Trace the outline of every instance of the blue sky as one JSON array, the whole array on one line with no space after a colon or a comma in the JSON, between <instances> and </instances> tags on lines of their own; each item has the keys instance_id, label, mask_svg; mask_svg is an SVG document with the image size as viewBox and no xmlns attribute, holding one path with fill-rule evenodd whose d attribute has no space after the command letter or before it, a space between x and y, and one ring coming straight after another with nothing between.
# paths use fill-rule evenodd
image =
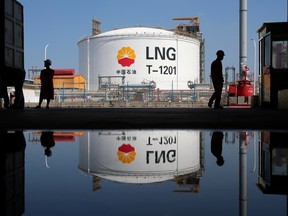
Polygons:
<instances>
[{"instance_id":1,"label":"blue sky","mask_svg":"<svg viewBox=\"0 0 288 216\"><path fill-rule=\"evenodd\" d=\"M206 42L205 49L206 55L205 59L206 69L206 81L209 82L210 64L215 58L215 54L218 49L223 49L226 55L223 61L223 67L230 66L235 66L238 74L239 60L239 0L147 0L143 1L135 0L68 0L18 0L24 7L24 31L25 65L26 70L36 66L43 69L43 62L45 55L45 46L49 44L46 51L47 57L53 60L53 68L74 68L78 74L78 48L77 43L81 37L91 34L92 23L92 19L96 18L102 22L101 27L102 31L107 31L117 28L138 26L174 28L180 21L173 21L173 17L186 17L199 16L200 29ZM252 72L254 65L254 47L252 39L258 40L257 30L265 22L287 22L287 0L247 0L248 18L247 32L248 64Z\"/></svg>"}]
</instances>

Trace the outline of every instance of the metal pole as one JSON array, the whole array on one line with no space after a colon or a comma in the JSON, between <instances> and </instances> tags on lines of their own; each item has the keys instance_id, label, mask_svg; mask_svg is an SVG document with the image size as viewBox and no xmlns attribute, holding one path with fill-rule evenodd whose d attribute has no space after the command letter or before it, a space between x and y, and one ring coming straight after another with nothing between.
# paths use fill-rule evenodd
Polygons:
<instances>
[{"instance_id":1,"label":"metal pole","mask_svg":"<svg viewBox=\"0 0 288 216\"><path fill-rule=\"evenodd\" d=\"M83 82L84 86L84 96L83 94L84 98L84 103L86 100L86 84L87 83Z\"/></svg>"},{"instance_id":2,"label":"metal pole","mask_svg":"<svg viewBox=\"0 0 288 216\"><path fill-rule=\"evenodd\" d=\"M240 132L239 141L239 185L239 204L240 216L247 216L247 148L243 142L244 142L243 137L241 134L246 132Z\"/></svg>"},{"instance_id":3,"label":"metal pole","mask_svg":"<svg viewBox=\"0 0 288 216\"><path fill-rule=\"evenodd\" d=\"M194 102L196 102L196 80L194 80Z\"/></svg>"},{"instance_id":4,"label":"metal pole","mask_svg":"<svg viewBox=\"0 0 288 216\"><path fill-rule=\"evenodd\" d=\"M105 102L109 101L108 100L107 93L107 83L105 83Z\"/></svg>"},{"instance_id":5,"label":"metal pole","mask_svg":"<svg viewBox=\"0 0 288 216\"><path fill-rule=\"evenodd\" d=\"M254 47L254 95L256 95L256 76L257 78L256 73L256 41L254 39L250 39L253 41Z\"/></svg>"},{"instance_id":6,"label":"metal pole","mask_svg":"<svg viewBox=\"0 0 288 216\"><path fill-rule=\"evenodd\" d=\"M171 102L174 102L174 98L173 85L173 79L172 81L172 85L171 98Z\"/></svg>"},{"instance_id":7,"label":"metal pole","mask_svg":"<svg viewBox=\"0 0 288 216\"><path fill-rule=\"evenodd\" d=\"M126 87L127 88L126 95L127 98L126 101L129 101L129 97L128 86L128 81Z\"/></svg>"},{"instance_id":8,"label":"metal pole","mask_svg":"<svg viewBox=\"0 0 288 216\"><path fill-rule=\"evenodd\" d=\"M247 66L247 0L240 0L240 49L239 58L240 62L239 67L239 72L241 72L241 66L242 64L246 64Z\"/></svg>"},{"instance_id":9,"label":"metal pole","mask_svg":"<svg viewBox=\"0 0 288 216\"><path fill-rule=\"evenodd\" d=\"M239 136L239 149L240 165L239 169L240 171L239 175L240 179L239 178L240 185L239 189L240 215L242 216L246 216L247 214L247 157L246 146L242 144L242 138L243 137ZM239 58L239 72L241 72L242 68L242 64L247 64L247 0L240 0L240 44L239 51L240 49Z\"/></svg>"},{"instance_id":10,"label":"metal pole","mask_svg":"<svg viewBox=\"0 0 288 216\"><path fill-rule=\"evenodd\" d=\"M62 102L64 102L64 81L63 83L62 86L63 84L62 91Z\"/></svg>"},{"instance_id":11,"label":"metal pole","mask_svg":"<svg viewBox=\"0 0 288 216\"><path fill-rule=\"evenodd\" d=\"M50 45L48 43L45 47L45 53L44 60L48 59L47 58L47 54L46 56L47 51L47 47Z\"/></svg>"}]
</instances>

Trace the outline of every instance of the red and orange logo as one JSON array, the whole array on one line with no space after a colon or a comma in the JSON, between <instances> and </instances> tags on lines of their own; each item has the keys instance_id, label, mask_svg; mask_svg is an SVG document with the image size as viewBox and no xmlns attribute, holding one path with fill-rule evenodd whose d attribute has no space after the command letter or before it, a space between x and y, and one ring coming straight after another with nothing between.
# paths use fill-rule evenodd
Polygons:
<instances>
[{"instance_id":1,"label":"red and orange logo","mask_svg":"<svg viewBox=\"0 0 288 216\"><path fill-rule=\"evenodd\" d=\"M136 55L135 56L135 51L129 47L123 47L123 48L119 50L117 55L118 63L122 65L124 67L128 67L132 65L135 61Z\"/></svg>"},{"instance_id":2,"label":"red and orange logo","mask_svg":"<svg viewBox=\"0 0 288 216\"><path fill-rule=\"evenodd\" d=\"M128 164L132 162L133 161L134 161L136 154L134 147L129 144L121 144L123 145L118 148L117 156L118 154L118 160L122 162L123 163L128 163Z\"/></svg>"}]
</instances>

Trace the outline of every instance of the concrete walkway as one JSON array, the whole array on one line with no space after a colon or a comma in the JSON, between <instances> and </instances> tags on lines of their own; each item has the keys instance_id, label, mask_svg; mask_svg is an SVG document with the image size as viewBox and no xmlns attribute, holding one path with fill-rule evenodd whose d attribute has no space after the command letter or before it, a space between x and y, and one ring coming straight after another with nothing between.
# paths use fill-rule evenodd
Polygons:
<instances>
[{"instance_id":1,"label":"concrete walkway","mask_svg":"<svg viewBox=\"0 0 288 216\"><path fill-rule=\"evenodd\" d=\"M26 108L23 110L12 110L0 109L0 129L5 130L15 130L19 129L23 130L34 129L51 130L64 129L79 130L83 129L87 130L100 129L210 129L268 130L288 130L288 110L269 110L258 108L225 108L222 110L218 110L206 108L57 108L43 109Z\"/></svg>"}]
</instances>

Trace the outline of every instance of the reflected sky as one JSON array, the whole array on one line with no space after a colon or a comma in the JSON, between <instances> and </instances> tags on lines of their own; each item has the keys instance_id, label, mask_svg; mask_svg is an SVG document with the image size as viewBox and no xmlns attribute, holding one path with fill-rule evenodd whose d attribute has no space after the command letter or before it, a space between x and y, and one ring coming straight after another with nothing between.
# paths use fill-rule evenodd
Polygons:
<instances>
[{"instance_id":1,"label":"reflected sky","mask_svg":"<svg viewBox=\"0 0 288 216\"><path fill-rule=\"evenodd\" d=\"M95 130L91 131L1 131L0 138L5 151L1 151L1 187L4 192L2 197L6 202L6 206L1 207L3 214L12 215L191 215L287 215L288 211L287 203L288 149L287 142L288 132L251 131L177 130Z\"/></svg>"}]
</instances>

